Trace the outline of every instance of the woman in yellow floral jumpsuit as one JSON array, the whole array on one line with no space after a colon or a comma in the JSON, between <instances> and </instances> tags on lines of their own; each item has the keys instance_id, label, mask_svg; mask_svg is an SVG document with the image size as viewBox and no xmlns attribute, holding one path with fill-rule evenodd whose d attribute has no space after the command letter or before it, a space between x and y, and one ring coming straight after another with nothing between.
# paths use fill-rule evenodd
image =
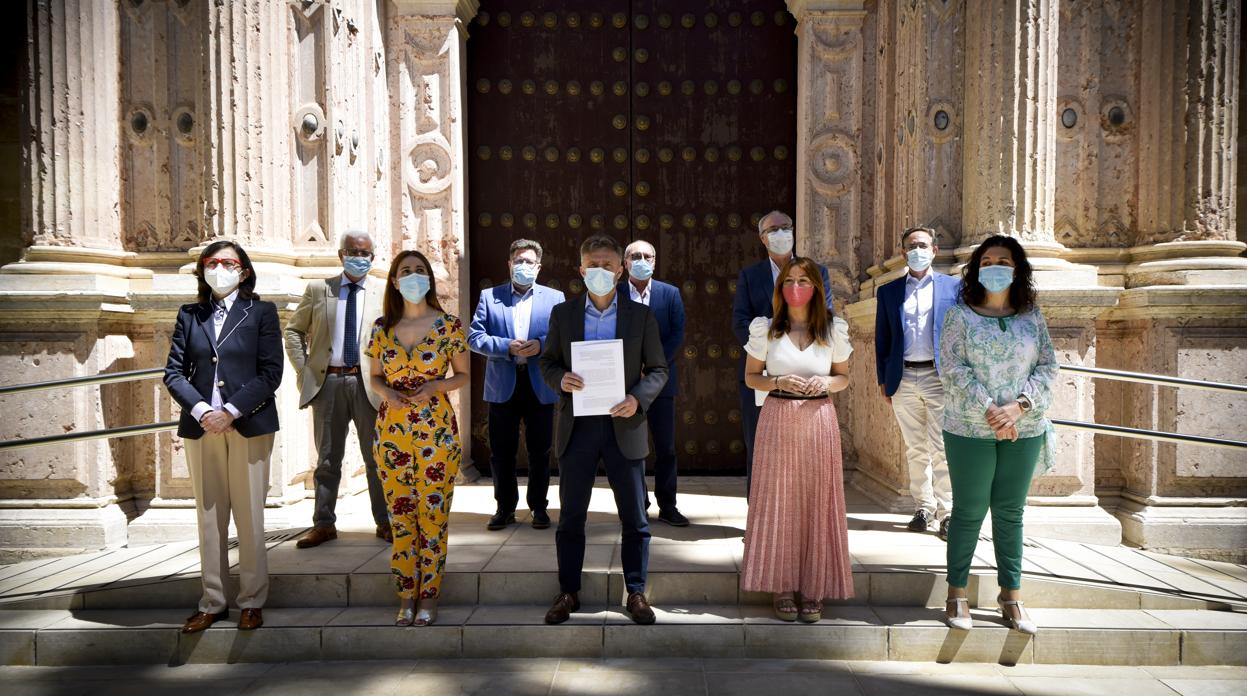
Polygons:
<instances>
[{"instance_id":1,"label":"woman in yellow floral jumpsuit","mask_svg":"<svg viewBox=\"0 0 1247 696\"><path fill-rule=\"evenodd\" d=\"M453 481L459 470L462 454L456 417L446 394L469 383L465 333L459 319L440 310L430 264L420 252L404 251L396 257L388 274L383 316L375 323L366 353L371 360L372 387L385 400L377 412L375 455L390 514L393 537L391 568L401 602L396 624L424 626L434 622L447 553L448 520L453 494Z\"/></svg>"}]
</instances>

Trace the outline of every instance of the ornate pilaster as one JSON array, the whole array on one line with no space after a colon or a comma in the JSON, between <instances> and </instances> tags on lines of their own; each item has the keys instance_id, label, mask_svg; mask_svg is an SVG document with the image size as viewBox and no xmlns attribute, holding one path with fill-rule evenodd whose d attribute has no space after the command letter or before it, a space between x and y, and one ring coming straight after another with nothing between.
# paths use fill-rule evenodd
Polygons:
<instances>
[{"instance_id":1,"label":"ornate pilaster","mask_svg":"<svg viewBox=\"0 0 1247 696\"><path fill-rule=\"evenodd\" d=\"M1027 0L1007 3L986 3L965 14L965 113L963 175L963 243L972 244L991 234L1007 234L1032 243L1053 241L1053 197L1055 168L1056 44L1057 39L1056 0Z\"/></svg>"},{"instance_id":2,"label":"ornate pilaster","mask_svg":"<svg viewBox=\"0 0 1247 696\"><path fill-rule=\"evenodd\" d=\"M861 237L862 188L861 175L863 113L862 109L863 29L866 13L860 0L789 0L788 7L797 20L798 64L797 208L796 213L798 252L828 266L836 298L848 299L856 290L856 281L861 269L857 256Z\"/></svg>"},{"instance_id":3,"label":"ornate pilaster","mask_svg":"<svg viewBox=\"0 0 1247 696\"><path fill-rule=\"evenodd\" d=\"M6 383L30 382L91 374L127 364L135 355L127 337L116 335L129 272L116 264L122 259L119 190L119 18L117 2L83 3L70 0L48 0L27 5L26 87L22 219L25 260L0 268L0 368ZM0 536L8 547L47 548L99 548L126 542L125 516L119 504L133 496L126 446L97 441L8 452L0 456ZM109 427L130 416L104 389L75 389L5 397L0 403L6 415L0 428L0 438L7 439Z\"/></svg>"},{"instance_id":4,"label":"ornate pilaster","mask_svg":"<svg viewBox=\"0 0 1247 696\"><path fill-rule=\"evenodd\" d=\"M476 0L396 0L389 24L390 140L392 150L393 250L418 249L430 259L445 310L464 319L471 310L467 237L466 144L464 101L466 70L464 59L467 26L480 7ZM468 437L471 400L460 391L453 399L463 435ZM477 477L474 467L465 460L464 477L470 479Z\"/></svg>"}]
</instances>

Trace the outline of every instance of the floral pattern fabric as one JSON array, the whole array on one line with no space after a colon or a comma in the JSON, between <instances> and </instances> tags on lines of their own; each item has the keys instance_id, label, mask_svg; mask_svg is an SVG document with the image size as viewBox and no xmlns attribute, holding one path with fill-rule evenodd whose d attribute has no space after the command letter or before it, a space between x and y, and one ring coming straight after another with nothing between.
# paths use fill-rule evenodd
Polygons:
<instances>
[{"instance_id":1,"label":"floral pattern fabric","mask_svg":"<svg viewBox=\"0 0 1247 696\"><path fill-rule=\"evenodd\" d=\"M453 495L453 481L461 466L462 454L456 416L445 394L438 394L426 401L393 409L384 402L377 413L374 454L389 509L393 539L391 567L399 597L438 598L446 564L448 523ZM435 320L427 335L414 345L410 353L378 319L365 355L380 363L387 385L401 393L411 393L428 381L446 377L454 355L466 350L466 338L460 319L444 313Z\"/></svg>"},{"instance_id":2,"label":"floral pattern fabric","mask_svg":"<svg viewBox=\"0 0 1247 696\"><path fill-rule=\"evenodd\" d=\"M972 438L995 439L994 432L985 419L988 404L1003 405L1015 400L1021 394L1026 394L1034 406L1016 422L1019 439L1046 435L1051 427L1045 415L1052 402L1054 386L1059 368L1045 320L1037 307L1010 317L990 317L981 315L961 302L947 310L940 341L941 375L945 393L944 429L951 434Z\"/></svg>"}]
</instances>

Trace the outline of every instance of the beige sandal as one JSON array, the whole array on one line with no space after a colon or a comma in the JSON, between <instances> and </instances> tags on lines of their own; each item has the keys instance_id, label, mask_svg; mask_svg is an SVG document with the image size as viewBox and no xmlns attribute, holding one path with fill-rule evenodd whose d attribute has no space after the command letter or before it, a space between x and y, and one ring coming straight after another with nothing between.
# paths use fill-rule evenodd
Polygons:
<instances>
[{"instance_id":1,"label":"beige sandal","mask_svg":"<svg viewBox=\"0 0 1247 696\"><path fill-rule=\"evenodd\" d=\"M807 623L814 623L820 621L822 617L822 602L818 600L807 600L803 598L799 614L800 621Z\"/></svg>"},{"instance_id":2,"label":"beige sandal","mask_svg":"<svg viewBox=\"0 0 1247 696\"><path fill-rule=\"evenodd\" d=\"M799 612L794 598L791 593L782 595L777 593L773 599L773 608L775 615L779 620L792 622L796 620Z\"/></svg>"}]
</instances>

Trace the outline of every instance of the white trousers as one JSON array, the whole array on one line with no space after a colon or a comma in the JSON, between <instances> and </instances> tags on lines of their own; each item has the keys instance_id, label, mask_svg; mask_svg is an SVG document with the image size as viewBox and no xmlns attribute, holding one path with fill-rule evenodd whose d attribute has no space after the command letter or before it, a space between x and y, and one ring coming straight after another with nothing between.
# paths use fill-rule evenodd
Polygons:
<instances>
[{"instance_id":1,"label":"white trousers","mask_svg":"<svg viewBox=\"0 0 1247 696\"><path fill-rule=\"evenodd\" d=\"M940 378L934 368L905 368L900 385L892 398L892 407L905 443L910 482L910 493L918 508L925 510L937 519L941 519L951 511L952 503L951 485L942 437L944 395Z\"/></svg>"},{"instance_id":2,"label":"white trousers","mask_svg":"<svg viewBox=\"0 0 1247 696\"><path fill-rule=\"evenodd\" d=\"M233 431L222 434L206 434L198 440L184 439L186 455L196 501L203 591L198 610L207 613L220 613L228 607L225 592L225 583L228 577L228 528L232 511L238 535L240 583L237 605L240 609L263 608L269 586L264 531L264 506L268 485L269 460L275 438L274 433L248 438Z\"/></svg>"}]
</instances>

